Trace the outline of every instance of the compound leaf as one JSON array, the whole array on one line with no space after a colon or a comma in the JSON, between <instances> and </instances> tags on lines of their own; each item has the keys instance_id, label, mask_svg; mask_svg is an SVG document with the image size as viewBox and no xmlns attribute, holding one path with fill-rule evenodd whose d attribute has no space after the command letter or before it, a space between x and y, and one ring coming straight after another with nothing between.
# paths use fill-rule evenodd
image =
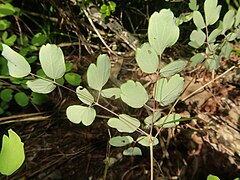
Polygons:
<instances>
[{"instance_id":1,"label":"compound leaf","mask_svg":"<svg viewBox=\"0 0 240 180\"><path fill-rule=\"evenodd\" d=\"M96 112L94 108L90 107L88 107L77 105L71 105L73 106L69 106L66 111L67 117L70 121L76 124L79 124L81 122L86 126L88 126L92 124L96 116Z\"/></svg>"},{"instance_id":2,"label":"compound leaf","mask_svg":"<svg viewBox=\"0 0 240 180\"><path fill-rule=\"evenodd\" d=\"M139 48L137 48L136 53L136 60L138 65L141 69L143 72L148 73L155 73L158 68L159 64L159 60L158 56L156 52L151 46L149 43L145 43Z\"/></svg>"},{"instance_id":3,"label":"compound leaf","mask_svg":"<svg viewBox=\"0 0 240 180\"><path fill-rule=\"evenodd\" d=\"M110 118L108 121L108 125L113 128L116 128L119 132L123 132L132 133L137 130L137 129L140 125L140 121L137 119L132 117L125 114L121 114L120 116L119 114L119 118Z\"/></svg>"},{"instance_id":4,"label":"compound leaf","mask_svg":"<svg viewBox=\"0 0 240 180\"><path fill-rule=\"evenodd\" d=\"M51 92L56 88L56 84L55 86L52 82L45 80L41 79L37 79L32 81L27 81L27 86L34 92L40 93L42 94L46 94Z\"/></svg>"},{"instance_id":5,"label":"compound leaf","mask_svg":"<svg viewBox=\"0 0 240 180\"><path fill-rule=\"evenodd\" d=\"M122 101L129 105L130 106L134 108L141 108L148 100L148 95L145 89L141 84L142 83L131 81L133 80L128 80L128 81L120 86L121 93L121 97Z\"/></svg>"},{"instance_id":6,"label":"compound leaf","mask_svg":"<svg viewBox=\"0 0 240 180\"><path fill-rule=\"evenodd\" d=\"M152 47L154 48L158 55L161 55L166 48L171 46L175 44L179 37L179 29L177 25L176 24L174 15L170 9L163 9L158 13L159 12L154 12L151 16L149 20L148 35L149 42Z\"/></svg>"},{"instance_id":7,"label":"compound leaf","mask_svg":"<svg viewBox=\"0 0 240 180\"><path fill-rule=\"evenodd\" d=\"M13 50L8 46L4 44L2 44L3 49L2 54L3 57L8 60L7 66L8 64L9 73L12 77L21 78L26 76L31 72L31 68L29 64L23 56L22 56L18 53Z\"/></svg>"},{"instance_id":8,"label":"compound leaf","mask_svg":"<svg viewBox=\"0 0 240 180\"><path fill-rule=\"evenodd\" d=\"M61 78L64 74L66 70L66 69L63 52L62 51L60 47L58 47L54 44L46 44L48 45L44 45L40 48L39 55L39 59L43 70L47 76L53 79L57 79Z\"/></svg>"},{"instance_id":9,"label":"compound leaf","mask_svg":"<svg viewBox=\"0 0 240 180\"><path fill-rule=\"evenodd\" d=\"M115 136L117 137L112 137L109 142L112 146L119 147L125 146L132 143L134 141L132 137L130 136Z\"/></svg>"},{"instance_id":10,"label":"compound leaf","mask_svg":"<svg viewBox=\"0 0 240 180\"><path fill-rule=\"evenodd\" d=\"M11 129L9 129L8 131L8 135L10 136L5 135L3 136L2 143L2 148L0 154L0 172L5 175L8 176L15 172L23 163L25 158L24 148L24 144L21 141L20 137Z\"/></svg>"},{"instance_id":11,"label":"compound leaf","mask_svg":"<svg viewBox=\"0 0 240 180\"><path fill-rule=\"evenodd\" d=\"M180 75L176 74L168 80L166 78L162 78L157 81L154 91L154 94L155 100L159 102L161 106L166 106L175 101L179 96L182 92L184 87L184 80Z\"/></svg>"}]
</instances>

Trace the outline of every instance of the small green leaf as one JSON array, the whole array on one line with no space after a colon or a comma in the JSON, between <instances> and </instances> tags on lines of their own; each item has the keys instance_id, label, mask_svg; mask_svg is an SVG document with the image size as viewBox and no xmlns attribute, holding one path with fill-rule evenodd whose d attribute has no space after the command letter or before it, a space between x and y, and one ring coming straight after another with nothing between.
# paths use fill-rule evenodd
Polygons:
<instances>
[{"instance_id":1,"label":"small green leaf","mask_svg":"<svg viewBox=\"0 0 240 180\"><path fill-rule=\"evenodd\" d=\"M32 91L37 93L46 94L52 92L56 87L57 86L53 84L53 82L48 81L41 79L37 79L32 81L27 81L27 85Z\"/></svg>"},{"instance_id":2,"label":"small green leaf","mask_svg":"<svg viewBox=\"0 0 240 180\"><path fill-rule=\"evenodd\" d=\"M155 111L153 114L145 118L144 121L145 124L149 125L153 123L161 117L161 112L159 111Z\"/></svg>"},{"instance_id":3,"label":"small green leaf","mask_svg":"<svg viewBox=\"0 0 240 180\"><path fill-rule=\"evenodd\" d=\"M63 52L62 52L61 48L58 47L54 44L46 44L48 45L44 45L40 48L39 55L39 59L43 70L47 76L53 79L57 79L61 78L64 74L66 69Z\"/></svg>"},{"instance_id":4,"label":"small green leaf","mask_svg":"<svg viewBox=\"0 0 240 180\"><path fill-rule=\"evenodd\" d=\"M228 41L232 41L236 39L237 38L237 34L235 33L230 32L230 33L226 35L226 40Z\"/></svg>"},{"instance_id":5,"label":"small green leaf","mask_svg":"<svg viewBox=\"0 0 240 180\"><path fill-rule=\"evenodd\" d=\"M25 158L24 149L24 145L21 141L20 137L12 130L10 129L8 132L9 136L4 135L2 141L2 147L0 155L0 172L4 175L8 176L12 174L18 169L20 168L23 163Z\"/></svg>"},{"instance_id":6,"label":"small green leaf","mask_svg":"<svg viewBox=\"0 0 240 180\"><path fill-rule=\"evenodd\" d=\"M177 41L179 37L179 29L177 25L176 24L174 15L170 9L163 9L158 13L159 12L154 12L151 16L149 20L148 35L149 42L152 48L153 47L159 56L160 55L161 55L166 48L171 46L175 44Z\"/></svg>"},{"instance_id":7,"label":"small green leaf","mask_svg":"<svg viewBox=\"0 0 240 180\"><path fill-rule=\"evenodd\" d=\"M115 128L120 132L124 132L131 133L135 132L140 125L140 121L137 119L132 117L125 114L121 114L120 116L119 114L119 118L110 118L108 121L108 125L113 128Z\"/></svg>"},{"instance_id":8,"label":"small green leaf","mask_svg":"<svg viewBox=\"0 0 240 180\"><path fill-rule=\"evenodd\" d=\"M110 144L111 145L116 147L120 147L125 146L132 143L134 141L132 137L130 136L115 136L117 137L112 137L109 142Z\"/></svg>"},{"instance_id":9,"label":"small green leaf","mask_svg":"<svg viewBox=\"0 0 240 180\"><path fill-rule=\"evenodd\" d=\"M14 97L15 100L18 105L24 107L28 105L29 101L29 99L27 95L23 92L19 92L15 94Z\"/></svg>"},{"instance_id":10,"label":"small green leaf","mask_svg":"<svg viewBox=\"0 0 240 180\"><path fill-rule=\"evenodd\" d=\"M8 64L9 73L12 77L21 78L27 76L31 71L30 65L29 64L24 57L19 54L13 50L8 46L4 44L2 44L3 49L2 54L2 55L6 60L7 58Z\"/></svg>"},{"instance_id":11,"label":"small green leaf","mask_svg":"<svg viewBox=\"0 0 240 180\"><path fill-rule=\"evenodd\" d=\"M0 17L6 17L4 16L14 15L15 11L16 13L17 8L16 8L9 3L3 3L1 4L0 5Z\"/></svg>"},{"instance_id":12,"label":"small green leaf","mask_svg":"<svg viewBox=\"0 0 240 180\"><path fill-rule=\"evenodd\" d=\"M66 68L66 72L70 72L72 70L73 64L70 62L68 62L65 64Z\"/></svg>"},{"instance_id":13,"label":"small green leaf","mask_svg":"<svg viewBox=\"0 0 240 180\"><path fill-rule=\"evenodd\" d=\"M5 31L4 32L2 35L2 39L4 43L5 44L9 46L11 46L15 44L13 43L17 40L17 36L14 34L9 37L8 38L8 33L9 32Z\"/></svg>"},{"instance_id":14,"label":"small green leaf","mask_svg":"<svg viewBox=\"0 0 240 180\"><path fill-rule=\"evenodd\" d=\"M0 94L1 99L6 102L10 102L11 101L13 97L12 92L13 94L13 90L11 89L5 89L1 91Z\"/></svg>"},{"instance_id":15,"label":"small green leaf","mask_svg":"<svg viewBox=\"0 0 240 180\"><path fill-rule=\"evenodd\" d=\"M195 48L198 48L204 44L206 37L205 33L200 29L196 30L193 30L190 36L191 43L190 41L189 44L189 45Z\"/></svg>"},{"instance_id":16,"label":"small green leaf","mask_svg":"<svg viewBox=\"0 0 240 180\"><path fill-rule=\"evenodd\" d=\"M230 55L233 49L233 47L231 43L227 42L226 41L221 49L221 55L222 55L226 58L230 58Z\"/></svg>"},{"instance_id":17,"label":"small green leaf","mask_svg":"<svg viewBox=\"0 0 240 180\"><path fill-rule=\"evenodd\" d=\"M32 99L31 100L32 103L37 105L41 105L46 102L47 102L49 98L48 97L46 94L41 94L34 92L32 92L31 95Z\"/></svg>"},{"instance_id":18,"label":"small green leaf","mask_svg":"<svg viewBox=\"0 0 240 180\"><path fill-rule=\"evenodd\" d=\"M140 136L136 141L143 146L149 147L150 145L150 138L147 136ZM154 146L158 144L159 142L159 140L157 138L153 137L151 137L152 141L151 139L153 146Z\"/></svg>"},{"instance_id":19,"label":"small green leaf","mask_svg":"<svg viewBox=\"0 0 240 180\"><path fill-rule=\"evenodd\" d=\"M224 34L227 30L231 29L232 25L233 27L234 22L235 18L234 20L235 11L234 10L230 10L224 15L223 22L223 29L222 34Z\"/></svg>"},{"instance_id":20,"label":"small green leaf","mask_svg":"<svg viewBox=\"0 0 240 180\"><path fill-rule=\"evenodd\" d=\"M221 179L216 176L210 174L210 175L207 176L207 180L219 180Z\"/></svg>"},{"instance_id":21,"label":"small green leaf","mask_svg":"<svg viewBox=\"0 0 240 180\"><path fill-rule=\"evenodd\" d=\"M78 86L80 87L77 87L76 92L77 95L80 100L81 101L86 104L88 105L92 105L94 102L94 98L85 87L84 89L82 86Z\"/></svg>"},{"instance_id":22,"label":"small green leaf","mask_svg":"<svg viewBox=\"0 0 240 180\"><path fill-rule=\"evenodd\" d=\"M35 46L40 46L44 44L47 40L47 37L41 33L37 33L37 35L36 33L32 39L31 43Z\"/></svg>"},{"instance_id":23,"label":"small green leaf","mask_svg":"<svg viewBox=\"0 0 240 180\"><path fill-rule=\"evenodd\" d=\"M148 73L155 73L158 68L159 64L159 59L157 54L154 49L153 49L149 43L145 43L139 48L137 48L136 53L136 60L138 65L141 69L143 72Z\"/></svg>"},{"instance_id":24,"label":"small green leaf","mask_svg":"<svg viewBox=\"0 0 240 180\"><path fill-rule=\"evenodd\" d=\"M162 68L161 68L160 72L160 76L162 77L166 77L171 76L183 70L185 67L187 63L185 61L181 60L176 60L178 61L174 61L168 64Z\"/></svg>"},{"instance_id":25,"label":"small green leaf","mask_svg":"<svg viewBox=\"0 0 240 180\"><path fill-rule=\"evenodd\" d=\"M190 0L190 2L188 4L190 9L194 11L198 10L199 6L197 4L197 0Z\"/></svg>"},{"instance_id":26,"label":"small green leaf","mask_svg":"<svg viewBox=\"0 0 240 180\"><path fill-rule=\"evenodd\" d=\"M202 15L199 11L194 11L193 14L193 19L194 23L196 26L197 27L201 29L202 29L206 26Z\"/></svg>"},{"instance_id":27,"label":"small green leaf","mask_svg":"<svg viewBox=\"0 0 240 180\"><path fill-rule=\"evenodd\" d=\"M71 72L67 73L66 73L64 77L65 77L66 81L70 84L74 86L78 86L81 82L81 76L79 74Z\"/></svg>"},{"instance_id":28,"label":"small green leaf","mask_svg":"<svg viewBox=\"0 0 240 180\"><path fill-rule=\"evenodd\" d=\"M214 29L210 34L208 38L208 42L210 43L214 43L215 42L217 37L221 34L222 30L223 29L218 28L216 29Z\"/></svg>"},{"instance_id":29,"label":"small green leaf","mask_svg":"<svg viewBox=\"0 0 240 180\"><path fill-rule=\"evenodd\" d=\"M105 89L101 91L101 94L103 97L110 98L114 96L115 100L116 99L120 98L121 92L122 91L118 88L107 88L109 89Z\"/></svg>"},{"instance_id":30,"label":"small green leaf","mask_svg":"<svg viewBox=\"0 0 240 180\"><path fill-rule=\"evenodd\" d=\"M123 151L123 155L128 156L138 156L136 155L142 156L142 152L140 148L136 147L129 147L129 148Z\"/></svg>"},{"instance_id":31,"label":"small green leaf","mask_svg":"<svg viewBox=\"0 0 240 180\"><path fill-rule=\"evenodd\" d=\"M131 81L133 80L128 80L126 83L122 84L120 88L121 92L121 97L122 101L129 105L130 106L134 108L141 108L148 100L148 95L145 89L141 84L142 83Z\"/></svg>"},{"instance_id":32,"label":"small green leaf","mask_svg":"<svg viewBox=\"0 0 240 180\"><path fill-rule=\"evenodd\" d=\"M184 80L180 75L176 74L168 80L166 78L162 78L157 81L154 91L154 96L155 100L159 102L161 106L166 106L175 101L179 96L182 92L184 88Z\"/></svg>"},{"instance_id":33,"label":"small green leaf","mask_svg":"<svg viewBox=\"0 0 240 180\"><path fill-rule=\"evenodd\" d=\"M77 105L71 105L73 106L69 106L66 111L67 116L70 121L76 124L79 124L81 122L86 126L88 126L92 124L96 116L96 112L95 109L91 108L92 107L88 107Z\"/></svg>"},{"instance_id":34,"label":"small green leaf","mask_svg":"<svg viewBox=\"0 0 240 180\"><path fill-rule=\"evenodd\" d=\"M101 54L103 55L99 55L97 59L97 65L93 64L90 65L87 71L87 77L88 85L92 88L96 90L100 91L102 88L107 82L110 76L111 66L110 60L108 56L105 54Z\"/></svg>"},{"instance_id":35,"label":"small green leaf","mask_svg":"<svg viewBox=\"0 0 240 180\"><path fill-rule=\"evenodd\" d=\"M195 67L203 61L205 57L204 53L199 53L195 54L193 57L192 56L190 60L192 61L190 65L191 67Z\"/></svg>"},{"instance_id":36,"label":"small green leaf","mask_svg":"<svg viewBox=\"0 0 240 180\"><path fill-rule=\"evenodd\" d=\"M221 5L216 5L218 4L218 0L206 0L204 4L205 19L206 25L213 25L219 18L221 9Z\"/></svg>"},{"instance_id":37,"label":"small green leaf","mask_svg":"<svg viewBox=\"0 0 240 180\"><path fill-rule=\"evenodd\" d=\"M180 122L171 122L177 120L178 120L182 117L178 114L174 113L163 117L158 121L153 124L156 126L165 128L169 128L177 126L179 123Z\"/></svg>"},{"instance_id":38,"label":"small green leaf","mask_svg":"<svg viewBox=\"0 0 240 180\"><path fill-rule=\"evenodd\" d=\"M6 29L10 27L11 23L11 22L5 19L1 19L0 22L0 31L6 30Z\"/></svg>"}]
</instances>

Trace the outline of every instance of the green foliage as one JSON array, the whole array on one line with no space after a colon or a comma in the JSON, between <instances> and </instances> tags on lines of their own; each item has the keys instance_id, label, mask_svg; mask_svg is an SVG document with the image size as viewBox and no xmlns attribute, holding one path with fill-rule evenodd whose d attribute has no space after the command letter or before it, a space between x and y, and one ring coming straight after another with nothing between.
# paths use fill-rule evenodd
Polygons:
<instances>
[{"instance_id":1,"label":"green foliage","mask_svg":"<svg viewBox=\"0 0 240 180\"><path fill-rule=\"evenodd\" d=\"M101 12L103 18L105 18L109 16L113 13L115 12L116 8L116 3L112 1L109 1L106 3L105 4L103 0L103 3L100 8L100 12Z\"/></svg>"},{"instance_id":2,"label":"green foliage","mask_svg":"<svg viewBox=\"0 0 240 180\"><path fill-rule=\"evenodd\" d=\"M222 21L219 20L221 9L221 5L218 5L218 0L205 0L204 5L204 17L199 10L197 12L197 8L192 6L196 6L195 1L191 1L189 7L193 10L193 21L197 29L192 31L190 36L190 40L189 45L194 48L205 49L205 52L199 52L191 58L192 63L190 65L194 67L203 62L206 67L208 71L212 71L218 68L220 64L220 60L222 56L228 58L233 48L230 42L240 38L239 30L240 14L240 10L237 11L233 9L229 10L224 16ZM218 21L218 27L210 31L212 28ZM224 36L223 40L220 41L216 39L220 36Z\"/></svg>"},{"instance_id":3,"label":"green foliage","mask_svg":"<svg viewBox=\"0 0 240 180\"><path fill-rule=\"evenodd\" d=\"M8 132L9 136L4 135L3 137L2 144L2 148L0 154L0 172L4 175L8 176L12 174L18 169L20 168L24 161L25 157L24 148L24 144L22 143L20 138L13 130L9 129Z\"/></svg>"},{"instance_id":4,"label":"green foliage","mask_svg":"<svg viewBox=\"0 0 240 180\"><path fill-rule=\"evenodd\" d=\"M209 176L208 174L207 180L219 180L221 179L216 176L210 174Z\"/></svg>"}]
</instances>

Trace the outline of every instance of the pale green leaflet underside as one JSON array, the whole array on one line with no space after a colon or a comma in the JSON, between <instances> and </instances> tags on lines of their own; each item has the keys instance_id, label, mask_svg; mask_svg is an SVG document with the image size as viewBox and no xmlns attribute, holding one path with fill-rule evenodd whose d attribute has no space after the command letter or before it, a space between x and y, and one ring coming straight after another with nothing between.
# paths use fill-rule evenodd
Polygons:
<instances>
[{"instance_id":1,"label":"pale green leaflet underside","mask_svg":"<svg viewBox=\"0 0 240 180\"><path fill-rule=\"evenodd\" d=\"M10 129L8 132L9 136L4 135L3 137L2 144L2 148L0 154L0 173L4 174L4 175L8 176L15 172L23 163L25 158L24 148L24 144L22 143L20 138L14 131Z\"/></svg>"},{"instance_id":2,"label":"pale green leaflet underside","mask_svg":"<svg viewBox=\"0 0 240 180\"><path fill-rule=\"evenodd\" d=\"M159 142L160 141L156 138L154 137L150 137L153 139L149 140L151 139L147 136L140 136L136 141L143 146L149 147L150 145L150 141L152 145L153 143L153 146L157 145Z\"/></svg>"},{"instance_id":3,"label":"pale green leaflet underside","mask_svg":"<svg viewBox=\"0 0 240 180\"><path fill-rule=\"evenodd\" d=\"M159 64L159 60L158 56L156 52L151 46L149 43L145 43L139 48L137 48L136 53L136 60L138 65L141 69L143 72L148 73L155 73L157 71Z\"/></svg>"},{"instance_id":4,"label":"pale green leaflet underside","mask_svg":"<svg viewBox=\"0 0 240 180\"><path fill-rule=\"evenodd\" d=\"M6 59L8 63L7 63L9 71L9 74L13 77L17 78L21 78L26 76L31 72L31 68L29 64L23 56L13 50L8 46L4 44L2 44L3 49L2 54L2 56Z\"/></svg>"},{"instance_id":5,"label":"pale green leaflet underside","mask_svg":"<svg viewBox=\"0 0 240 180\"><path fill-rule=\"evenodd\" d=\"M34 92L40 93L42 94L46 94L52 92L56 87L56 86L53 82L42 79L38 79L31 81L27 81L27 83L26 83L29 88Z\"/></svg>"},{"instance_id":6,"label":"pale green leaflet underside","mask_svg":"<svg viewBox=\"0 0 240 180\"><path fill-rule=\"evenodd\" d=\"M110 76L111 66L110 60L108 56L105 54L101 54L103 55L99 55L97 59L97 63L96 65L92 63L89 67L87 71L87 77L88 85L92 88L96 90L100 91L102 88L107 82Z\"/></svg>"},{"instance_id":7,"label":"pale green leaflet underside","mask_svg":"<svg viewBox=\"0 0 240 180\"><path fill-rule=\"evenodd\" d=\"M161 55L166 48L171 46L175 44L179 37L179 29L177 25L176 24L174 15L170 9L163 9L158 13L159 12L154 12L151 16L149 20L148 35L149 42L152 48L156 51L158 55Z\"/></svg>"},{"instance_id":8,"label":"pale green leaflet underside","mask_svg":"<svg viewBox=\"0 0 240 180\"><path fill-rule=\"evenodd\" d=\"M121 92L122 91L118 88L107 88L109 89L105 89L101 91L101 94L103 97L110 98L114 97L116 99L120 98Z\"/></svg>"},{"instance_id":9,"label":"pale green leaflet underside","mask_svg":"<svg viewBox=\"0 0 240 180\"><path fill-rule=\"evenodd\" d=\"M88 126L92 124L96 116L96 111L92 107L88 107L77 105L73 105L68 107L66 112L68 119L72 122L76 124L79 124L81 122L86 126Z\"/></svg>"},{"instance_id":10,"label":"pale green leaflet underside","mask_svg":"<svg viewBox=\"0 0 240 180\"><path fill-rule=\"evenodd\" d=\"M132 137L130 136L115 136L117 137L112 137L109 142L112 146L119 147L125 146L132 143L134 141Z\"/></svg>"},{"instance_id":11,"label":"pale green leaflet underside","mask_svg":"<svg viewBox=\"0 0 240 180\"><path fill-rule=\"evenodd\" d=\"M123 151L123 155L128 156L134 156L138 155L141 156L142 155L142 151L141 150L139 147L129 147L129 148Z\"/></svg>"},{"instance_id":12,"label":"pale green leaflet underside","mask_svg":"<svg viewBox=\"0 0 240 180\"><path fill-rule=\"evenodd\" d=\"M88 105L92 105L94 102L94 98L85 87L84 89L82 86L78 86L80 87L77 87L76 92L77 95L80 100L81 101L86 104Z\"/></svg>"},{"instance_id":13,"label":"pale green leaflet underside","mask_svg":"<svg viewBox=\"0 0 240 180\"><path fill-rule=\"evenodd\" d=\"M128 80L128 81L120 86L121 93L121 97L122 101L129 105L130 106L134 108L141 108L148 100L148 95L145 89L141 84L142 83L131 81L133 80Z\"/></svg>"},{"instance_id":14,"label":"pale green leaflet underside","mask_svg":"<svg viewBox=\"0 0 240 180\"><path fill-rule=\"evenodd\" d=\"M182 92L184 88L184 79L177 74L173 76L168 80L166 79L168 78L162 78L157 81L154 91L155 95L154 93L155 100L159 102L161 106L166 106L172 103L179 97Z\"/></svg>"},{"instance_id":15,"label":"pale green leaflet underside","mask_svg":"<svg viewBox=\"0 0 240 180\"><path fill-rule=\"evenodd\" d=\"M205 19L206 25L213 25L219 18L221 9L221 5L216 5L218 4L218 0L206 0L204 4Z\"/></svg>"},{"instance_id":16,"label":"pale green leaflet underside","mask_svg":"<svg viewBox=\"0 0 240 180\"><path fill-rule=\"evenodd\" d=\"M119 118L110 118L108 121L108 125L113 128L115 128L120 132L124 132L131 133L135 132L140 125L140 121L137 119L125 114L121 114L120 116L119 114Z\"/></svg>"},{"instance_id":17,"label":"pale green leaflet underside","mask_svg":"<svg viewBox=\"0 0 240 180\"><path fill-rule=\"evenodd\" d=\"M180 122L171 122L177 120L178 120L182 117L178 114L175 113L171 114L170 114L161 118L161 119L154 123L155 126L166 128L169 128L177 126L179 123Z\"/></svg>"},{"instance_id":18,"label":"pale green leaflet underside","mask_svg":"<svg viewBox=\"0 0 240 180\"><path fill-rule=\"evenodd\" d=\"M47 76L53 79L57 79L61 78L64 74L66 70L66 69L63 52L62 51L60 48L53 44L46 44L48 45L44 45L40 48L39 55L39 59L43 70Z\"/></svg>"},{"instance_id":19,"label":"pale green leaflet underside","mask_svg":"<svg viewBox=\"0 0 240 180\"><path fill-rule=\"evenodd\" d=\"M160 76L162 77L166 77L171 76L183 70L185 67L187 63L185 61L181 60L177 60L175 61L174 61L166 65L162 68L161 68L160 72Z\"/></svg>"}]
</instances>

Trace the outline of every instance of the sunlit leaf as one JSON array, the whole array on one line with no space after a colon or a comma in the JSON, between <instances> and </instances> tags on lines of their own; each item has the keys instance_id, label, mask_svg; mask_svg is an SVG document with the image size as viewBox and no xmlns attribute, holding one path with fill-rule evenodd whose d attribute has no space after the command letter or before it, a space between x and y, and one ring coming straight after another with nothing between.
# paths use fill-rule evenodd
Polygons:
<instances>
[{"instance_id":1,"label":"sunlit leaf","mask_svg":"<svg viewBox=\"0 0 240 180\"><path fill-rule=\"evenodd\" d=\"M171 76L179 72L184 69L187 63L185 61L181 60L176 60L178 61L174 61L168 64L162 68L161 67L160 73L161 77L166 77Z\"/></svg>"},{"instance_id":2,"label":"sunlit leaf","mask_svg":"<svg viewBox=\"0 0 240 180\"><path fill-rule=\"evenodd\" d=\"M137 130L137 129L140 125L140 121L137 119L132 117L125 114L121 114L120 116L119 114L119 118L110 118L108 121L108 125L113 128L115 128L120 132L125 132L132 133Z\"/></svg>"},{"instance_id":3,"label":"sunlit leaf","mask_svg":"<svg viewBox=\"0 0 240 180\"><path fill-rule=\"evenodd\" d=\"M222 34L223 34L233 26L234 22L235 18L234 20L235 11L234 10L230 10L224 15L223 22L223 29Z\"/></svg>"},{"instance_id":4,"label":"sunlit leaf","mask_svg":"<svg viewBox=\"0 0 240 180\"><path fill-rule=\"evenodd\" d=\"M190 9L194 11L198 10L199 6L197 4L197 0L190 0L190 2L188 4Z\"/></svg>"},{"instance_id":5,"label":"sunlit leaf","mask_svg":"<svg viewBox=\"0 0 240 180\"><path fill-rule=\"evenodd\" d=\"M39 59L43 70L47 76L53 79L57 79L61 78L64 74L66 70L66 69L63 52L62 52L61 48L58 47L54 44L46 44L48 45L44 45L40 48L39 55Z\"/></svg>"},{"instance_id":6,"label":"sunlit leaf","mask_svg":"<svg viewBox=\"0 0 240 180\"><path fill-rule=\"evenodd\" d=\"M1 4L0 5L0 17L2 17L12 15L17 11L17 8L16 8L9 3L3 3Z\"/></svg>"},{"instance_id":7,"label":"sunlit leaf","mask_svg":"<svg viewBox=\"0 0 240 180\"><path fill-rule=\"evenodd\" d=\"M28 105L29 101L29 99L27 95L23 92L19 92L15 94L14 97L15 100L18 105L24 107Z\"/></svg>"},{"instance_id":8,"label":"sunlit leaf","mask_svg":"<svg viewBox=\"0 0 240 180\"><path fill-rule=\"evenodd\" d=\"M95 109L91 108L92 107L88 107L77 105L71 105L73 106L69 106L66 111L67 117L70 121L76 124L79 124L81 122L86 126L88 126L92 124L96 116L96 112Z\"/></svg>"},{"instance_id":9,"label":"sunlit leaf","mask_svg":"<svg viewBox=\"0 0 240 180\"><path fill-rule=\"evenodd\" d=\"M45 94L52 92L56 87L56 85L52 82L41 79L37 79L32 81L27 81L27 86L34 92Z\"/></svg>"},{"instance_id":10,"label":"sunlit leaf","mask_svg":"<svg viewBox=\"0 0 240 180\"><path fill-rule=\"evenodd\" d=\"M153 49L149 43L145 43L139 48L137 48L136 53L136 60L138 65L141 69L143 72L148 73L155 73L158 68L159 64L159 59L157 54L154 49Z\"/></svg>"},{"instance_id":11,"label":"sunlit leaf","mask_svg":"<svg viewBox=\"0 0 240 180\"><path fill-rule=\"evenodd\" d=\"M16 170L20 168L24 161L25 157L24 149L24 145L21 141L20 137L12 130L11 129L7 131L9 136L5 135L3 136L2 143L2 147L0 155L0 172L4 175L8 176L15 172Z\"/></svg>"},{"instance_id":12,"label":"sunlit leaf","mask_svg":"<svg viewBox=\"0 0 240 180\"><path fill-rule=\"evenodd\" d=\"M8 60L7 66L8 64L9 73L12 77L21 78L27 76L31 71L30 65L29 64L24 57L19 54L13 50L8 46L4 44L2 44L3 49L2 54L3 57Z\"/></svg>"},{"instance_id":13,"label":"sunlit leaf","mask_svg":"<svg viewBox=\"0 0 240 180\"><path fill-rule=\"evenodd\" d=\"M184 87L184 79L177 74L167 80L167 78L162 78L157 81L154 91L154 96L155 100L159 102L161 106L166 106L175 101L179 96L182 92Z\"/></svg>"},{"instance_id":14,"label":"sunlit leaf","mask_svg":"<svg viewBox=\"0 0 240 180\"><path fill-rule=\"evenodd\" d=\"M81 101L86 104L88 105L92 105L94 102L94 98L87 89L82 87L83 86L78 86L80 87L77 87L76 91L77 95L80 100Z\"/></svg>"},{"instance_id":15,"label":"sunlit leaf","mask_svg":"<svg viewBox=\"0 0 240 180\"><path fill-rule=\"evenodd\" d=\"M235 22L234 27L237 27L240 23L240 9L239 7L237 13L235 17Z\"/></svg>"},{"instance_id":16,"label":"sunlit leaf","mask_svg":"<svg viewBox=\"0 0 240 180\"><path fill-rule=\"evenodd\" d=\"M166 48L171 46L175 44L177 41L179 37L179 29L177 25L176 24L174 15L170 9L163 9L158 13L159 12L154 12L151 16L149 20L148 35L149 42L152 48L153 47L159 56L160 55L161 55Z\"/></svg>"},{"instance_id":17,"label":"sunlit leaf","mask_svg":"<svg viewBox=\"0 0 240 180\"><path fill-rule=\"evenodd\" d=\"M199 11L194 11L193 14L193 19L194 23L196 26L197 27L201 29L205 27L206 26L202 15Z\"/></svg>"},{"instance_id":18,"label":"sunlit leaf","mask_svg":"<svg viewBox=\"0 0 240 180\"><path fill-rule=\"evenodd\" d=\"M190 65L191 67L195 67L202 62L203 62L203 61L205 57L204 53L199 53L195 54L194 56L192 56L190 60L192 61Z\"/></svg>"},{"instance_id":19,"label":"sunlit leaf","mask_svg":"<svg viewBox=\"0 0 240 180\"><path fill-rule=\"evenodd\" d=\"M158 121L153 124L156 126L165 128L169 128L177 126L179 123L180 122L171 122L177 120L178 120L182 117L178 114L174 113L163 117Z\"/></svg>"},{"instance_id":20,"label":"sunlit leaf","mask_svg":"<svg viewBox=\"0 0 240 180\"><path fill-rule=\"evenodd\" d=\"M210 175L207 176L207 180L219 180L221 179L216 176L210 174Z\"/></svg>"},{"instance_id":21,"label":"sunlit leaf","mask_svg":"<svg viewBox=\"0 0 240 180\"><path fill-rule=\"evenodd\" d=\"M96 90L100 91L102 88L107 82L110 76L111 66L110 60L108 56L105 54L101 54L103 55L99 55L97 59L97 64L91 64L88 69L87 72L87 77L88 85L92 88Z\"/></svg>"},{"instance_id":22,"label":"sunlit leaf","mask_svg":"<svg viewBox=\"0 0 240 180\"><path fill-rule=\"evenodd\" d=\"M217 37L221 34L222 30L223 29L218 28L216 29L214 29L210 34L208 38L208 42L210 43L214 43L215 42Z\"/></svg>"},{"instance_id":23,"label":"sunlit leaf","mask_svg":"<svg viewBox=\"0 0 240 180\"><path fill-rule=\"evenodd\" d=\"M116 99L120 98L121 90L118 88L107 88L109 89L105 89L101 91L101 94L103 97L110 98L114 96L115 100Z\"/></svg>"},{"instance_id":24,"label":"sunlit leaf","mask_svg":"<svg viewBox=\"0 0 240 180\"><path fill-rule=\"evenodd\" d=\"M154 147L156 145L160 142L159 141L157 138L153 137L152 136L150 141L150 137L146 136L140 136L136 141L143 146L149 147L150 145L151 140Z\"/></svg>"},{"instance_id":25,"label":"sunlit leaf","mask_svg":"<svg viewBox=\"0 0 240 180\"><path fill-rule=\"evenodd\" d=\"M121 90L121 97L122 101L129 105L130 106L134 108L141 108L148 100L148 95L145 89L141 84L142 83L131 81L133 80L128 80L126 83L122 84L120 88Z\"/></svg>"},{"instance_id":26,"label":"sunlit leaf","mask_svg":"<svg viewBox=\"0 0 240 180\"><path fill-rule=\"evenodd\" d=\"M204 8L205 16L206 25L213 25L219 18L221 9L221 5L216 5L218 4L218 0L206 0L204 4Z\"/></svg>"},{"instance_id":27,"label":"sunlit leaf","mask_svg":"<svg viewBox=\"0 0 240 180\"><path fill-rule=\"evenodd\" d=\"M111 145L116 147L120 147L125 146L132 143L134 141L132 137L130 136L115 136L117 137L112 137L109 142L110 144Z\"/></svg>"},{"instance_id":28,"label":"sunlit leaf","mask_svg":"<svg viewBox=\"0 0 240 180\"><path fill-rule=\"evenodd\" d=\"M206 37L205 33L200 29L196 30L193 30L190 36L191 43L190 41L189 44L189 45L195 48L198 48L204 44Z\"/></svg>"}]
</instances>

